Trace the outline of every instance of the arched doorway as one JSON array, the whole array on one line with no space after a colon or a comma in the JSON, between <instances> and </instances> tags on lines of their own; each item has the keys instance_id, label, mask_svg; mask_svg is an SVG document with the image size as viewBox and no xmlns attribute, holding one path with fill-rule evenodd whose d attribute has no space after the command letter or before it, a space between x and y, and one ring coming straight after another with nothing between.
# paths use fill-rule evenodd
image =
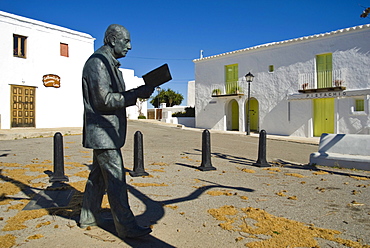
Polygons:
<instances>
[{"instance_id":1,"label":"arched doorway","mask_svg":"<svg viewBox=\"0 0 370 248\"><path fill-rule=\"evenodd\" d=\"M239 108L238 104L236 100L232 100L228 103L227 108L226 114L227 118L227 130L238 131L239 131Z\"/></svg>"},{"instance_id":2,"label":"arched doorway","mask_svg":"<svg viewBox=\"0 0 370 248\"><path fill-rule=\"evenodd\" d=\"M258 132L259 130L259 104L256 98L250 98L250 116L249 114L250 120L250 131L253 131ZM246 126L248 121L247 117L248 105L248 101L247 99L245 106L245 120Z\"/></svg>"}]
</instances>

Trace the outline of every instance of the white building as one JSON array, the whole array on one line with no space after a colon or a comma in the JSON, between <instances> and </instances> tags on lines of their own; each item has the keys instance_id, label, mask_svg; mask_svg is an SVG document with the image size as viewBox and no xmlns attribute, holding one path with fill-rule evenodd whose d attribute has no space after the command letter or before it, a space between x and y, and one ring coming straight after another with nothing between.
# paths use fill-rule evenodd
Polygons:
<instances>
[{"instance_id":1,"label":"white building","mask_svg":"<svg viewBox=\"0 0 370 248\"><path fill-rule=\"evenodd\" d=\"M82 127L83 108L81 79L83 66L88 57L94 52L94 38L88 34L19 16L0 11L0 28L1 32L0 43L0 66L1 70L0 77L0 129L6 129L17 127L35 127L39 128L62 127Z\"/></svg>"},{"instance_id":2,"label":"white building","mask_svg":"<svg viewBox=\"0 0 370 248\"><path fill-rule=\"evenodd\" d=\"M140 86L145 84L144 80L134 75L134 70L130 69L126 69L120 68L121 71L125 82L126 90L128 90L139 87ZM127 118L130 119L138 119L139 115L147 117L147 100L142 100L138 99L136 105L126 108Z\"/></svg>"},{"instance_id":3,"label":"white building","mask_svg":"<svg viewBox=\"0 0 370 248\"><path fill-rule=\"evenodd\" d=\"M369 134L370 122L369 108L370 90L370 25L363 25L322 34L266 44L194 60L195 66L195 81L196 87L195 94L196 126L200 128L223 130L235 130L243 132L247 130L248 86L244 76L250 71L255 77L250 84L250 130L257 131L264 129L267 133L274 134L310 137L319 136L323 133Z\"/></svg>"},{"instance_id":4,"label":"white building","mask_svg":"<svg viewBox=\"0 0 370 248\"><path fill-rule=\"evenodd\" d=\"M1 70L0 79L0 129L7 129L17 127L32 127L41 128L64 127L81 127L83 123L82 76L82 70L86 61L94 51L94 38L90 35L54 25L0 11L0 27L1 31L0 44L0 66ZM134 76L134 71L129 69L121 69L128 90L144 84L142 79ZM127 108L127 114L129 119L137 119L140 113L146 116L147 110L146 102L138 101L137 105Z\"/></svg>"},{"instance_id":5,"label":"white building","mask_svg":"<svg viewBox=\"0 0 370 248\"><path fill-rule=\"evenodd\" d=\"M192 107L196 106L195 105L195 82L194 80L192 81L188 81L187 98L187 106Z\"/></svg>"}]
</instances>

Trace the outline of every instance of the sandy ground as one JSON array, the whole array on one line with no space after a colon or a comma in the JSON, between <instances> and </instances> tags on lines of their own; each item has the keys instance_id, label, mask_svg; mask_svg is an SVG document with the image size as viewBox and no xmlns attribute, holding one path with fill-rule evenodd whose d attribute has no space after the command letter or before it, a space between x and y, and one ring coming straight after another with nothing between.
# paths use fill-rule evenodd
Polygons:
<instances>
[{"instance_id":1,"label":"sandy ground","mask_svg":"<svg viewBox=\"0 0 370 248\"><path fill-rule=\"evenodd\" d=\"M123 151L126 168L133 169L133 133L137 130L143 130L144 136L145 170L151 175L147 177L127 177L130 205L140 224L153 227L153 232L144 238L121 240L115 234L114 227L110 225L82 229L77 226L78 216L85 183L92 158L90 150L82 148L80 135L64 135L65 172L70 181L58 190L73 190L74 194L68 206L61 208L45 208L34 210L22 210L36 194L50 186L49 175L53 169L52 138L40 138L0 141L0 210L0 247L207 247L370 247L370 172L323 167L313 167L305 165L309 154L317 150L317 146L283 141L268 141L268 161L272 162L273 167L261 168L251 165L256 160L258 139L239 135L212 132L212 164L218 170L203 172L197 169L201 162L201 131L184 130L174 127L153 125L148 123L130 122L128 139ZM102 206L109 219L109 205L105 197Z\"/></svg>"}]
</instances>

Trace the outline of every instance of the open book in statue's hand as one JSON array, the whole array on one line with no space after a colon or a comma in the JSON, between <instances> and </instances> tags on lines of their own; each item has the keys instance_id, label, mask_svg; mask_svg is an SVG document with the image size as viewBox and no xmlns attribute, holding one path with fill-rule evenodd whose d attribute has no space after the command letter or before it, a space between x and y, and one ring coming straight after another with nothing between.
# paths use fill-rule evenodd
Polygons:
<instances>
[{"instance_id":1,"label":"open book in statue's hand","mask_svg":"<svg viewBox=\"0 0 370 248\"><path fill-rule=\"evenodd\" d=\"M172 78L169 69L168 64L165 64L153 70L142 76L146 85L151 86L154 88L158 86L171 80Z\"/></svg>"}]
</instances>

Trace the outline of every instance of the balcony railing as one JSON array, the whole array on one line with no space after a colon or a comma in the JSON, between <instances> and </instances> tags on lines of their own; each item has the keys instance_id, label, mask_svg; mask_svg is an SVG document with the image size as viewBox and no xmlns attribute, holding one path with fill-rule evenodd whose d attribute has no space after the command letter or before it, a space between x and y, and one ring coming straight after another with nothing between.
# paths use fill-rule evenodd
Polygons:
<instances>
[{"instance_id":1,"label":"balcony railing","mask_svg":"<svg viewBox=\"0 0 370 248\"><path fill-rule=\"evenodd\" d=\"M224 96L243 95L244 93L244 89L243 84L245 84L245 82L243 81L235 81L233 82L229 82L221 84L215 84L211 86L212 94L212 96Z\"/></svg>"},{"instance_id":2,"label":"balcony railing","mask_svg":"<svg viewBox=\"0 0 370 248\"><path fill-rule=\"evenodd\" d=\"M320 72L316 72L301 74L298 75L299 92L313 92L323 90L342 90L346 89L346 69L342 69L338 70L326 71Z\"/></svg>"}]
</instances>

